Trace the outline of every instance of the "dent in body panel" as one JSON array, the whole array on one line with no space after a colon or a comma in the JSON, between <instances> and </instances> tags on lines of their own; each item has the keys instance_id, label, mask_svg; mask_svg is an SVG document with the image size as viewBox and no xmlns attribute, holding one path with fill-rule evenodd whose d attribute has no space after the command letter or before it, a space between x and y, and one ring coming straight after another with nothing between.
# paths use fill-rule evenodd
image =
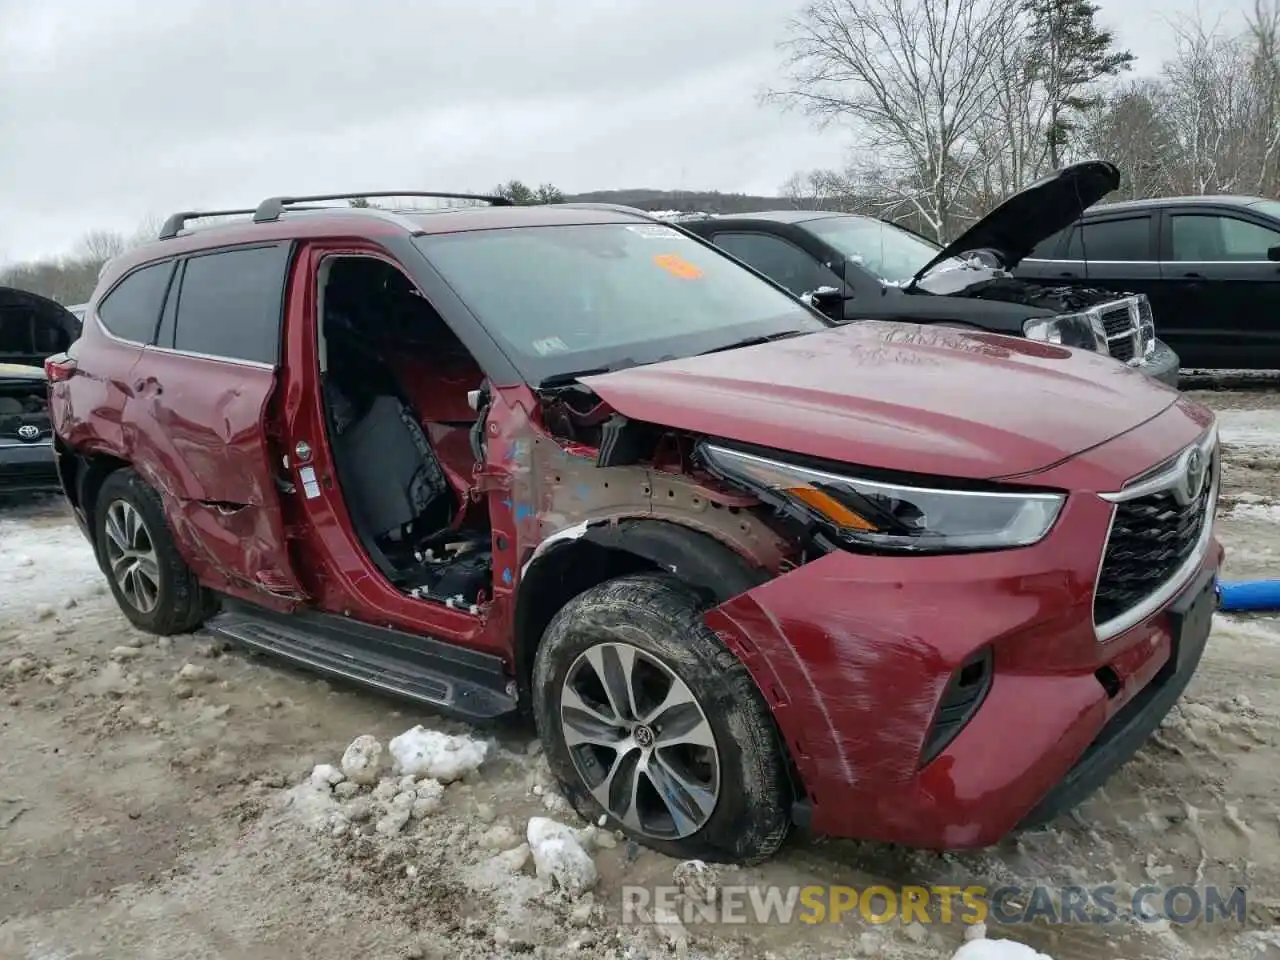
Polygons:
<instances>
[{"instance_id":1,"label":"dent in body panel","mask_svg":"<svg viewBox=\"0 0 1280 960\"><path fill-rule=\"evenodd\" d=\"M272 604L275 597L301 596L291 571L263 420L275 386L274 371L143 350L150 361L146 377L125 409L124 422L128 425L121 454L160 495L171 532L181 555L202 582L253 601Z\"/></svg>"},{"instance_id":2,"label":"dent in body panel","mask_svg":"<svg viewBox=\"0 0 1280 960\"><path fill-rule=\"evenodd\" d=\"M734 652L776 683L775 717L792 747L806 784L818 780L805 771L823 770L822 780L852 787L859 783L903 781L913 776L926 732L953 665L925 640L849 612L828 595L821 603L814 603L818 583L797 590L784 579L769 583L712 611L707 620Z\"/></svg>"},{"instance_id":3,"label":"dent in body panel","mask_svg":"<svg viewBox=\"0 0 1280 960\"><path fill-rule=\"evenodd\" d=\"M533 563L556 546L586 536L591 526L636 518L665 520L711 536L755 565L776 572L791 546L748 509L758 503L754 498L715 489L691 477L642 464L610 467L596 466L597 449L589 445L556 439L531 420L524 402L504 401L500 391L490 412L486 437L488 462L497 465L491 498L494 539L495 596L508 596ZM532 395L520 397L532 405Z\"/></svg>"}]
</instances>

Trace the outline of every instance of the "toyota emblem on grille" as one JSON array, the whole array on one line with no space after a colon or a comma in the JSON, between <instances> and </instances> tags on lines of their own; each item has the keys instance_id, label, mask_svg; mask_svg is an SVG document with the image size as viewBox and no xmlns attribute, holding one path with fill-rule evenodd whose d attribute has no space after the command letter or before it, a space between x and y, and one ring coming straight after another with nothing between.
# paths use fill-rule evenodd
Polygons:
<instances>
[{"instance_id":1,"label":"toyota emblem on grille","mask_svg":"<svg viewBox=\"0 0 1280 960\"><path fill-rule=\"evenodd\" d=\"M40 432L38 427L28 424L24 424L19 427L17 431L17 435L21 440L30 441L38 439Z\"/></svg>"},{"instance_id":2,"label":"toyota emblem on grille","mask_svg":"<svg viewBox=\"0 0 1280 960\"><path fill-rule=\"evenodd\" d=\"M1180 499L1187 504L1194 502L1202 492L1206 474L1204 456L1198 448L1194 448L1188 452L1185 468L1185 475Z\"/></svg>"}]
</instances>

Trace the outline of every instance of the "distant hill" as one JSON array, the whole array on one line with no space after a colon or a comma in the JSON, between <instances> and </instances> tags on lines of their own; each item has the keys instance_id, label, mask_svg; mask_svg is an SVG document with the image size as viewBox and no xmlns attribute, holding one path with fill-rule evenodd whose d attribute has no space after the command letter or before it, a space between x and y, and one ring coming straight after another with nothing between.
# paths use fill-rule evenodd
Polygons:
<instances>
[{"instance_id":1,"label":"distant hill","mask_svg":"<svg viewBox=\"0 0 1280 960\"><path fill-rule=\"evenodd\" d=\"M774 209L791 209L794 205L791 201L778 197L759 196L713 191L681 191L636 188L632 189L607 190L565 195L567 201L617 203L650 211L673 210L728 214Z\"/></svg>"}]
</instances>

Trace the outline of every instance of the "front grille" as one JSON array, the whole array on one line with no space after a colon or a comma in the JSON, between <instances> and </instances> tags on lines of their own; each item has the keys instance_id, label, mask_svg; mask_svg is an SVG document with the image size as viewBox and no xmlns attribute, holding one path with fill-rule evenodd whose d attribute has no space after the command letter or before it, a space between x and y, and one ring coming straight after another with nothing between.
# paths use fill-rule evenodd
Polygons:
<instances>
[{"instance_id":1,"label":"front grille","mask_svg":"<svg viewBox=\"0 0 1280 960\"><path fill-rule=\"evenodd\" d=\"M1117 503L1111 530L1098 579L1094 602L1094 624L1104 624L1128 612L1167 583L1194 554L1209 513L1209 507L1217 480L1217 457L1210 457L1201 494L1188 505L1180 505L1171 490L1162 490Z\"/></svg>"},{"instance_id":2,"label":"front grille","mask_svg":"<svg viewBox=\"0 0 1280 960\"><path fill-rule=\"evenodd\" d=\"M1128 302L1122 302L1118 304L1103 307L1100 312L1108 343L1108 347L1112 357L1125 362L1133 359L1136 354L1135 350L1134 335L1138 327L1136 310L1132 310Z\"/></svg>"}]
</instances>

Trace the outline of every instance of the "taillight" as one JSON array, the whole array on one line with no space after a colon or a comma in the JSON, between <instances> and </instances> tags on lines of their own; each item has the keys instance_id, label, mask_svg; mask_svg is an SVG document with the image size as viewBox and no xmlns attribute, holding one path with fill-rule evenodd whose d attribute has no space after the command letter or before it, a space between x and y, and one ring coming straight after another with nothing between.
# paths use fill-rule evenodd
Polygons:
<instances>
[{"instance_id":1,"label":"taillight","mask_svg":"<svg viewBox=\"0 0 1280 960\"><path fill-rule=\"evenodd\" d=\"M73 376L77 368L77 362L65 354L60 354L47 358L44 362L44 369L49 383L65 382Z\"/></svg>"}]
</instances>

